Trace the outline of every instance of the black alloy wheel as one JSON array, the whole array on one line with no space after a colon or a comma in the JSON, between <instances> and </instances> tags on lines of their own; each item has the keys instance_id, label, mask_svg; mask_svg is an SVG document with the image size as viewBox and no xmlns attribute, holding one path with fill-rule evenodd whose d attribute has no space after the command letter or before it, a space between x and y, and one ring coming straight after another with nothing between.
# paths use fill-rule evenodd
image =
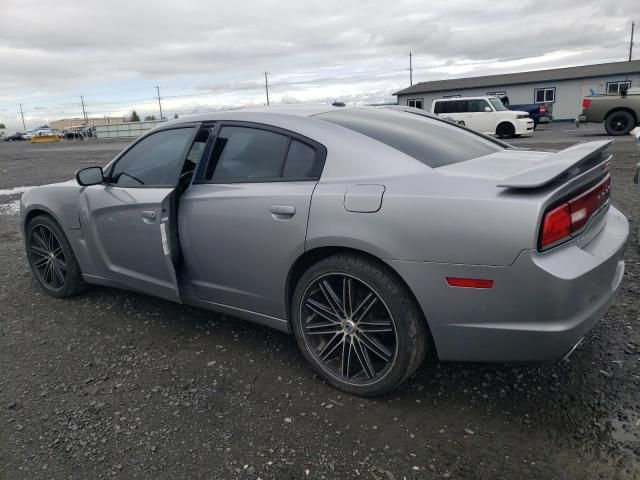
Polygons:
<instances>
[{"instance_id":1,"label":"black alloy wheel","mask_svg":"<svg viewBox=\"0 0 640 480\"><path fill-rule=\"evenodd\" d=\"M31 262L34 268L34 272L41 283L53 290L61 290L65 285L67 273L67 267L66 260L63 249L59 240L55 234L46 225L38 225L31 230L28 241L28 251Z\"/></svg>"},{"instance_id":2,"label":"black alloy wheel","mask_svg":"<svg viewBox=\"0 0 640 480\"><path fill-rule=\"evenodd\" d=\"M61 298L76 295L85 291L87 286L83 279L80 269L72 249L62 229L54 219L47 215L38 215L31 219L26 226L25 231L27 258L32 271L36 279L43 289L50 295Z\"/></svg>"},{"instance_id":3,"label":"black alloy wheel","mask_svg":"<svg viewBox=\"0 0 640 480\"><path fill-rule=\"evenodd\" d=\"M608 115L605 120L605 128L608 134L616 136L628 134L635 126L635 122L633 117L628 111L615 111Z\"/></svg>"},{"instance_id":4,"label":"black alloy wheel","mask_svg":"<svg viewBox=\"0 0 640 480\"><path fill-rule=\"evenodd\" d=\"M328 373L348 383L365 385L377 382L387 374L397 355L397 336L395 323L389 310L376 292L367 284L353 276L341 273L329 273L318 278L308 287L303 296L301 318L304 318L303 333L305 342L318 362L322 364Z\"/></svg>"},{"instance_id":5,"label":"black alloy wheel","mask_svg":"<svg viewBox=\"0 0 640 480\"><path fill-rule=\"evenodd\" d=\"M394 389L411 375L423 360L431 344L427 326L420 310L412 296L400 279L384 265L372 258L344 253L326 258L311 266L298 281L292 300L292 324L295 335L303 354L313 367L327 382L347 392L365 396L379 395Z\"/></svg>"}]
</instances>

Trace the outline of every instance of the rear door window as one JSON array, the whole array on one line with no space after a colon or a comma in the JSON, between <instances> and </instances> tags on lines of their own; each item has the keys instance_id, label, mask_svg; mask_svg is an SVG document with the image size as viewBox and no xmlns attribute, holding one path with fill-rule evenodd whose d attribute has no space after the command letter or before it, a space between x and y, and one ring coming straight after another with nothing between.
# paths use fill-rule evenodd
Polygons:
<instances>
[{"instance_id":1,"label":"rear door window","mask_svg":"<svg viewBox=\"0 0 640 480\"><path fill-rule=\"evenodd\" d=\"M316 179L320 176L323 164L323 157L317 147L292 137L284 133L252 127L226 125L222 127L216 138L206 171L204 180L215 183L245 183L254 182L307 180Z\"/></svg>"},{"instance_id":2,"label":"rear door window","mask_svg":"<svg viewBox=\"0 0 640 480\"><path fill-rule=\"evenodd\" d=\"M261 181L280 178L281 173L288 148L289 140L287 136L269 131L253 128L230 126L224 126L220 131L214 147L214 155L215 169L211 180L216 183L249 182Z\"/></svg>"},{"instance_id":3,"label":"rear door window","mask_svg":"<svg viewBox=\"0 0 640 480\"><path fill-rule=\"evenodd\" d=\"M469 111L468 101L464 100L457 100L451 102L452 106L452 112L450 113L465 113Z\"/></svg>"},{"instance_id":4,"label":"rear door window","mask_svg":"<svg viewBox=\"0 0 640 480\"><path fill-rule=\"evenodd\" d=\"M300 179L317 178L320 174L321 164L317 159L318 155L316 150L309 145L298 140L292 139L287 155L282 176L286 179Z\"/></svg>"},{"instance_id":5,"label":"rear door window","mask_svg":"<svg viewBox=\"0 0 640 480\"><path fill-rule=\"evenodd\" d=\"M489 105L486 100L482 99L474 99L468 101L468 111L471 112L475 113L480 112L485 112L485 107L489 107Z\"/></svg>"}]
</instances>

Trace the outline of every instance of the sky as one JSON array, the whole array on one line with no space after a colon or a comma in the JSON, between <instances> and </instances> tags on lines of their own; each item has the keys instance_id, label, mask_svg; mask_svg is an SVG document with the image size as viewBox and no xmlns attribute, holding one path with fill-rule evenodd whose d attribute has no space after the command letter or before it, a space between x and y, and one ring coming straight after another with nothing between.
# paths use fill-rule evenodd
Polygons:
<instances>
[{"instance_id":1,"label":"sky","mask_svg":"<svg viewBox=\"0 0 640 480\"><path fill-rule=\"evenodd\" d=\"M159 115L155 86L159 87L165 117L265 103L264 72L268 72L270 103L321 102L378 103L396 101L392 94L409 85L409 51L413 51L413 82L627 60L631 20L640 21L640 0L520 0L516 1L482 0L386 0L282 0L278 1L158 0L48 1L0 0L0 121L10 130L22 130L19 107L21 103L28 129L55 119L82 117L81 94L89 117L123 116L135 109L140 115ZM640 41L636 41L636 59L640 57Z\"/></svg>"}]
</instances>

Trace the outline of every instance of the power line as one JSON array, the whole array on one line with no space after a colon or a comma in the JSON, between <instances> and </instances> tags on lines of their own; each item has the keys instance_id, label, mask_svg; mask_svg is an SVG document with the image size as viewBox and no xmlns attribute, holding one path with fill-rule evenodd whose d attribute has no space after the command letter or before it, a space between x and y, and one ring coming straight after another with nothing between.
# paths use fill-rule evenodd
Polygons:
<instances>
[{"instance_id":1,"label":"power line","mask_svg":"<svg viewBox=\"0 0 640 480\"><path fill-rule=\"evenodd\" d=\"M156 86L158 103L159 107L160 115L160 120L162 120L163 116L161 101L160 93L159 90L159 86Z\"/></svg>"},{"instance_id":2,"label":"power line","mask_svg":"<svg viewBox=\"0 0 640 480\"><path fill-rule=\"evenodd\" d=\"M168 95L160 95L159 86L156 86L157 96L118 101L120 100L91 102L91 107L105 107L101 110L89 111L84 99L84 95L80 95L82 110L82 116L87 123L90 115L103 115L105 110L119 111L123 109L116 105L151 105L158 102L158 108L162 109L161 99L174 99L189 97L207 97L229 93L239 92L237 88L221 90L206 91L195 93ZM343 77L324 77L290 81L270 82L270 72L264 72L265 81L264 85L267 105L270 105L270 88L301 85L319 85L327 83L346 82L363 77L383 77L396 76L407 69L394 69L396 68L357 73ZM76 113L73 108L66 109L67 104L70 108L74 103L63 103L51 106L53 110L42 108L25 111L21 103L21 117L26 114L41 115L69 115L75 117ZM423 67L413 68L411 59L410 65L411 71L427 69L430 67ZM257 81L254 87L249 88L249 90L257 90L262 87Z\"/></svg>"},{"instance_id":3,"label":"power line","mask_svg":"<svg viewBox=\"0 0 640 480\"><path fill-rule=\"evenodd\" d=\"M136 103L142 103L140 102L148 103L150 102L155 103L157 97L155 96L153 97L148 97L135 99L131 99L123 101L110 101L96 102L92 101L91 105L105 106L114 105L122 105ZM75 103L64 103L56 105L61 107L68 106L73 106L78 105Z\"/></svg>"}]
</instances>

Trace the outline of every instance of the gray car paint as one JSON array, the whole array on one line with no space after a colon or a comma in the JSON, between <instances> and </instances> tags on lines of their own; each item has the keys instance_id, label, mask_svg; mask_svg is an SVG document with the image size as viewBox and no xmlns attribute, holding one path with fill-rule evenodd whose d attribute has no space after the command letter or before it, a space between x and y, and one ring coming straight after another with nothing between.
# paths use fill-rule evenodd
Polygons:
<instances>
[{"instance_id":1,"label":"gray car paint","mask_svg":"<svg viewBox=\"0 0 640 480\"><path fill-rule=\"evenodd\" d=\"M544 208L602 173L594 167L564 183L557 182L527 191L498 187L499 182L552 159L553 152L531 152L508 149L481 158L433 169L394 149L361 134L311 116L334 108L309 106L220 112L175 120L164 126L220 120L255 122L291 130L327 147L327 157L320 181L221 185L192 185L181 197L177 224L185 263L178 277L162 245L159 228L169 189L131 188L130 197L110 186L81 187L74 182L34 188L22 196L21 208L23 219L39 209L52 214L65 230L87 282L128 288L246 318L288 331L286 296L287 277L296 260L316 249L330 247L350 248L378 258L392 268L414 294L426 317L440 358L450 360L540 360L560 356L591 327L614 297L624 268L622 254L628 233L627 221L614 207L603 210L577 238L546 253L535 249ZM495 288L483 290L448 287L444 278L449 276L495 279ZM156 210L158 221L149 223L141 216L142 211ZM134 237L150 248L131 248ZM286 218L292 206L296 213ZM107 229L118 222L115 232Z\"/></svg>"},{"instance_id":2,"label":"gray car paint","mask_svg":"<svg viewBox=\"0 0 640 480\"><path fill-rule=\"evenodd\" d=\"M168 220L169 200L174 188L125 188L117 186L94 185L84 189L79 197L79 216L83 229L84 237L91 247L95 267L97 276L109 279L131 288L173 301L179 301L180 297L175 272L164 246L168 241Z\"/></svg>"},{"instance_id":3,"label":"gray car paint","mask_svg":"<svg viewBox=\"0 0 640 480\"><path fill-rule=\"evenodd\" d=\"M178 217L181 242L184 258L186 279L199 299L209 302L237 307L283 319L286 315L282 297L289 268L304 251L305 239L310 201L316 181L310 182L240 183L227 185L209 184L192 185L181 198ZM275 213L282 211L277 207L293 207L294 214Z\"/></svg>"}]
</instances>

